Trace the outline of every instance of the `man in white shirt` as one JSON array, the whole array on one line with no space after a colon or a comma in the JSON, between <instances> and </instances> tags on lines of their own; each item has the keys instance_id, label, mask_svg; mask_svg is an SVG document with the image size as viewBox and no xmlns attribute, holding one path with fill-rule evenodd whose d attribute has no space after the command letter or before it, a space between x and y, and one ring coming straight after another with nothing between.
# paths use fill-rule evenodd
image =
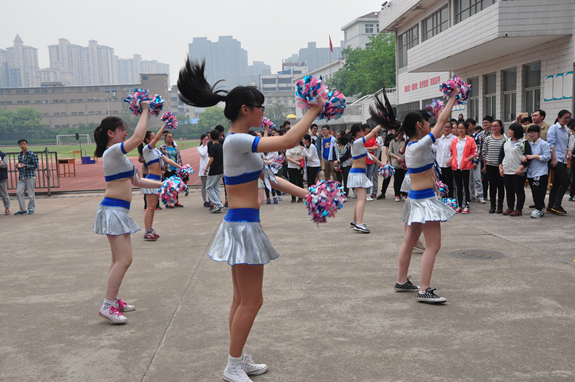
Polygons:
<instances>
[{"instance_id":1,"label":"man in white shirt","mask_svg":"<svg viewBox=\"0 0 575 382\"><path fill-rule=\"evenodd\" d=\"M451 146L452 142L456 137L451 133L452 129L452 126L450 122L446 122L444 126L444 132L442 136L436 139L435 144L437 148L436 156L436 160L441 170L440 180L448 187L448 197L453 198L453 176L450 159L451 157Z\"/></svg>"}]
</instances>

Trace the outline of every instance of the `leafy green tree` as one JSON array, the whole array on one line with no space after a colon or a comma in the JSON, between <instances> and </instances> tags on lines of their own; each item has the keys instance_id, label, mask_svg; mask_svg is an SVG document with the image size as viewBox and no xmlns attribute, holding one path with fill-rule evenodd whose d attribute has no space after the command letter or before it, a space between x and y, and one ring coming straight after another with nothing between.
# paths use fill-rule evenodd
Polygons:
<instances>
[{"instance_id":1,"label":"leafy green tree","mask_svg":"<svg viewBox=\"0 0 575 382\"><path fill-rule=\"evenodd\" d=\"M365 49L359 48L352 49L348 47L343 50L342 54L345 59L344 67L339 70L329 79L326 82L330 89L341 91L345 95L353 95L362 96L374 93L379 90L384 86L388 88L395 87L396 76L395 65L395 34L380 33L370 37L370 47Z\"/></svg>"},{"instance_id":2,"label":"leafy green tree","mask_svg":"<svg viewBox=\"0 0 575 382\"><path fill-rule=\"evenodd\" d=\"M199 120L194 132L198 132L201 133L210 131L214 129L217 125L221 125L225 127L229 126L229 121L225 118L223 109L217 106L213 106L208 108L203 112L199 115Z\"/></svg>"},{"instance_id":3,"label":"leafy green tree","mask_svg":"<svg viewBox=\"0 0 575 382\"><path fill-rule=\"evenodd\" d=\"M286 119L287 115L294 112L294 109L289 108L285 105L276 103L266 107L265 112L265 116L273 122L278 128Z\"/></svg>"}]
</instances>

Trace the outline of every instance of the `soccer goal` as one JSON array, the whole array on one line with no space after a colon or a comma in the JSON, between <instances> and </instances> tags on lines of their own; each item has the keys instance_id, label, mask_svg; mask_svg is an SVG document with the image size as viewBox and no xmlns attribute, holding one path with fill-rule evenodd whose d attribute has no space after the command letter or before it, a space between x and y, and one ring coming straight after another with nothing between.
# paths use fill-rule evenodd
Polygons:
<instances>
[{"instance_id":1,"label":"soccer goal","mask_svg":"<svg viewBox=\"0 0 575 382\"><path fill-rule=\"evenodd\" d=\"M78 142L75 135L57 135L56 140L57 140L56 144L59 145L73 145L78 144ZM89 134L79 134L79 141L83 144L91 144L91 138Z\"/></svg>"}]
</instances>

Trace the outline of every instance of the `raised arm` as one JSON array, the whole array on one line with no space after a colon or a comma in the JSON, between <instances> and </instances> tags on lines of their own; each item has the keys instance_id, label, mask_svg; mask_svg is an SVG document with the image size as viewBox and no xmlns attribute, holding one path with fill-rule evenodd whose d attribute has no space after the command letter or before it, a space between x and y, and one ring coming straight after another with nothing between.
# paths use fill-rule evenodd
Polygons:
<instances>
[{"instance_id":1,"label":"raised arm","mask_svg":"<svg viewBox=\"0 0 575 382\"><path fill-rule=\"evenodd\" d=\"M365 136L365 141L367 141L376 136L381 128L381 125L378 125Z\"/></svg>"},{"instance_id":2,"label":"raised arm","mask_svg":"<svg viewBox=\"0 0 575 382\"><path fill-rule=\"evenodd\" d=\"M132 136L124 142L124 148L125 152L129 152L135 149L144 141L148 123L149 113L149 109L150 101L142 101L141 104L142 112L140 116L139 121Z\"/></svg>"},{"instance_id":3,"label":"raised arm","mask_svg":"<svg viewBox=\"0 0 575 382\"><path fill-rule=\"evenodd\" d=\"M318 97L318 105L311 106L309 109L301 120L285 134L281 136L264 137L260 139L257 148L257 152L270 152L286 150L295 147L309 130L312 123L322 110L324 105L325 101L322 97Z\"/></svg>"},{"instance_id":4,"label":"raised arm","mask_svg":"<svg viewBox=\"0 0 575 382\"><path fill-rule=\"evenodd\" d=\"M155 136L153 140L150 143L150 147L154 147L159 141L164 133L165 125L163 125L158 131Z\"/></svg>"},{"instance_id":5,"label":"raised arm","mask_svg":"<svg viewBox=\"0 0 575 382\"><path fill-rule=\"evenodd\" d=\"M431 132L435 138L439 138L443 133L444 125L449 119L451 115L452 109L456 101L456 97L460 92L459 88L455 88L453 91L451 96L446 105L444 109L439 116L434 127Z\"/></svg>"}]
</instances>

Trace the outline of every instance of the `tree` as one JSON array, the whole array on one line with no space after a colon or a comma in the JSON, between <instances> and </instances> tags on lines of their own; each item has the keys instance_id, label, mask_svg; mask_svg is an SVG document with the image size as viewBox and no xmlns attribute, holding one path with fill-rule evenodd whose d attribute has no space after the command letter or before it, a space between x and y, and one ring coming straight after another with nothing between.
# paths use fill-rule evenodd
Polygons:
<instances>
[{"instance_id":1,"label":"tree","mask_svg":"<svg viewBox=\"0 0 575 382\"><path fill-rule=\"evenodd\" d=\"M380 34L370 36L370 43L369 48L363 49L358 47L354 49L348 48L343 49L342 55L345 59L344 67L337 71L326 83L330 89L341 91L345 95L353 95L362 96L374 93L384 87L390 88L395 86L396 77L395 64L395 34L380 33Z\"/></svg>"},{"instance_id":2,"label":"tree","mask_svg":"<svg viewBox=\"0 0 575 382\"><path fill-rule=\"evenodd\" d=\"M278 104L276 103L266 107L265 112L265 116L269 119L278 127L285 121L288 114L293 113L293 111L286 106L282 104Z\"/></svg>"},{"instance_id":3,"label":"tree","mask_svg":"<svg viewBox=\"0 0 575 382\"><path fill-rule=\"evenodd\" d=\"M225 118L224 114L223 109L217 106L213 106L208 108L203 112L199 115L199 120L197 126L194 130L195 132L204 133L208 132L214 129L217 125L221 125L227 127L229 124L228 120Z\"/></svg>"}]
</instances>

